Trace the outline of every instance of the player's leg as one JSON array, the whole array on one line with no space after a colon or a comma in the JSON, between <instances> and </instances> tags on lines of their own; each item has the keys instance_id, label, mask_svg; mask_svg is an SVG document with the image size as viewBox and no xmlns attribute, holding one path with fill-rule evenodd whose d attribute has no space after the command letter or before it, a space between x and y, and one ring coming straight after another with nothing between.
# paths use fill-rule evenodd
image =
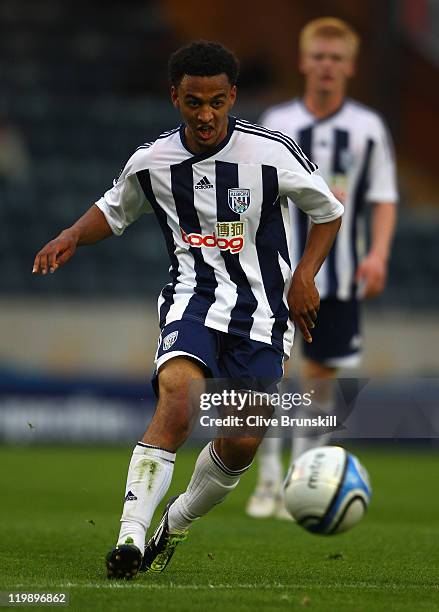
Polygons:
<instances>
[{"instance_id":1,"label":"player's leg","mask_svg":"<svg viewBox=\"0 0 439 612\"><path fill-rule=\"evenodd\" d=\"M266 431L259 430L254 435L241 436L239 432L227 437L220 437L203 448L196 462L194 471L186 491L174 500L170 500L158 528L145 549L144 561L145 569L160 572L166 567L175 549L172 539L175 533L178 536L186 533L192 523L223 501L230 492L236 488L242 475L249 467ZM227 336L227 346L221 352L219 367L222 378L236 379L243 378L247 384L250 378L256 381L261 378L279 381L282 374L282 352L262 343L240 338ZM262 405L257 408L266 415L273 413L270 405ZM250 389L246 384L237 388Z\"/></svg>"},{"instance_id":2,"label":"player's leg","mask_svg":"<svg viewBox=\"0 0 439 612\"><path fill-rule=\"evenodd\" d=\"M235 489L242 475L248 468L262 439L258 438L228 439L221 438L213 441L203 448L197 459L192 477L185 492L180 495L169 500L162 517L160 524L146 546L142 564L142 571L162 572L166 567L171 559L178 544L186 539L189 528L193 522L206 514L225 499L229 493Z\"/></svg>"},{"instance_id":3,"label":"player's leg","mask_svg":"<svg viewBox=\"0 0 439 612\"><path fill-rule=\"evenodd\" d=\"M311 406L302 410L297 416L311 416L312 411L317 414L336 414L338 408L335 403L336 378L341 368L350 368L355 367L361 362L361 340L359 324L359 305L357 300L342 301L335 299L328 299L321 302L317 324L313 332L313 342L309 344L303 343L304 360L303 377L304 392L313 392L313 401ZM293 432L291 463L309 449L328 444L331 438L331 432L319 429L306 431L295 428Z\"/></svg>"},{"instance_id":4,"label":"player's leg","mask_svg":"<svg viewBox=\"0 0 439 612\"><path fill-rule=\"evenodd\" d=\"M262 438L242 437L244 438L218 438L208 444L201 452L198 458L192 478L186 491L181 496L170 512L170 524L177 529L187 529L194 520L206 514L212 508L225 499L228 493L236 487L242 474L247 470L251 463Z\"/></svg>"},{"instance_id":5,"label":"player's leg","mask_svg":"<svg viewBox=\"0 0 439 612\"><path fill-rule=\"evenodd\" d=\"M187 438L192 428L194 414L193 405L188 400L189 386L193 380L205 378L202 369L194 362L182 357L176 357L163 364L158 373L159 397L155 413L142 439L134 449L127 476L125 501L122 514L118 544L124 544L128 538L143 552L145 535L157 506L169 488L172 476L176 451Z\"/></svg>"},{"instance_id":6,"label":"player's leg","mask_svg":"<svg viewBox=\"0 0 439 612\"><path fill-rule=\"evenodd\" d=\"M282 482L283 471L281 454L282 450L282 439L276 436L274 437L266 437L260 445L257 457L257 483L254 491L247 502L246 509L246 513L253 518L264 518L272 516L277 510Z\"/></svg>"},{"instance_id":7,"label":"player's leg","mask_svg":"<svg viewBox=\"0 0 439 612\"><path fill-rule=\"evenodd\" d=\"M277 514L279 510L283 511L282 494L283 471L282 460L282 438L279 432L270 429L269 433L260 444L257 455L257 481L256 486L246 505L246 513L253 518L266 518ZM286 373L288 362L284 366L284 375L288 375ZM291 518L288 512L285 518Z\"/></svg>"},{"instance_id":8,"label":"player's leg","mask_svg":"<svg viewBox=\"0 0 439 612\"><path fill-rule=\"evenodd\" d=\"M141 441L135 447L128 471L125 500L121 520L121 526L117 544L107 557L108 577L129 577L136 574L140 566L145 540L145 536L155 510L168 489L171 481L176 451L187 438L191 430L196 412L194 404L188 401L190 384L195 380L204 380L204 372L202 367L192 360L179 356L166 361L160 368L158 375L159 398L156 410L152 420Z\"/></svg>"},{"instance_id":9,"label":"player's leg","mask_svg":"<svg viewBox=\"0 0 439 612\"><path fill-rule=\"evenodd\" d=\"M204 448L197 461L196 467L187 491L176 501L170 511L170 522L176 527L186 529L197 518L205 514L214 506L224 499L228 493L236 487L242 474L248 469L258 448L264 437L265 429L246 431L244 437L239 430L231 430L227 436L219 437ZM282 351L262 343L234 336L227 336L226 344L221 353L219 366L223 376L233 380L237 388L264 390L264 385L268 386L282 378ZM258 412L261 416L272 416L273 409L264 398L257 406L241 411L241 415Z\"/></svg>"},{"instance_id":10,"label":"player's leg","mask_svg":"<svg viewBox=\"0 0 439 612\"><path fill-rule=\"evenodd\" d=\"M312 412L316 414L332 413L334 409L334 385L338 370L334 368L310 359L305 359L303 367L303 392L309 393L312 392L313 401L312 408L305 408L297 412L297 417L310 417ZM293 430L291 457L291 462L293 462L302 454L308 450L329 444L331 437L331 433L316 429L312 430L302 431L297 428Z\"/></svg>"}]
</instances>

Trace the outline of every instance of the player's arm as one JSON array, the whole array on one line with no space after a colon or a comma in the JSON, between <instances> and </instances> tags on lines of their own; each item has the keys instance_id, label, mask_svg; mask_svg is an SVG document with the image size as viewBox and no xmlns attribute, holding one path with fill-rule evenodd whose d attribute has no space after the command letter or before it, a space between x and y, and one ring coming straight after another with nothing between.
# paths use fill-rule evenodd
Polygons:
<instances>
[{"instance_id":1,"label":"player's arm","mask_svg":"<svg viewBox=\"0 0 439 612\"><path fill-rule=\"evenodd\" d=\"M389 257L396 224L398 195L395 154L390 134L384 122L377 117L374 126L374 142L368 176L368 188L364 199L373 205L371 216L370 237L370 247L366 256L361 262L356 271L356 279L363 297L372 298L379 294L385 287Z\"/></svg>"},{"instance_id":2,"label":"player's arm","mask_svg":"<svg viewBox=\"0 0 439 612\"><path fill-rule=\"evenodd\" d=\"M312 224L303 255L294 272L288 296L288 301L290 316L301 332L307 342L313 342L310 330L314 328L320 303L320 298L316 288L314 279L331 248L341 224L341 216L329 222L318 224Z\"/></svg>"},{"instance_id":3,"label":"player's arm","mask_svg":"<svg viewBox=\"0 0 439 612\"><path fill-rule=\"evenodd\" d=\"M364 298L372 298L380 294L383 290L386 284L388 263L393 238L395 230L397 215L397 208L394 202L380 202L373 205L371 221L371 245L368 253L357 268L356 277L356 281L362 289L362 294Z\"/></svg>"},{"instance_id":4,"label":"player's arm","mask_svg":"<svg viewBox=\"0 0 439 612\"><path fill-rule=\"evenodd\" d=\"M33 273L47 274L48 271L52 273L60 266L66 263L74 254L78 246L93 244L113 235L121 235L128 226L139 218L143 213L148 212L150 208L137 177L136 171L142 151L135 153L128 161L118 179L114 181L112 188L99 200L72 226L64 231L56 238L47 244L36 256L33 268Z\"/></svg>"},{"instance_id":5,"label":"player's arm","mask_svg":"<svg viewBox=\"0 0 439 612\"><path fill-rule=\"evenodd\" d=\"M288 296L288 304L291 318L299 328L306 341L312 342L310 330L314 327L320 300L318 292L315 285L314 278L329 252L341 224L340 218L344 210L343 206L335 197L320 175L314 171L310 172L297 164L292 169L278 172L280 196L286 195L290 199L291 205L296 205L310 217L312 224L303 255L294 273Z\"/></svg>"},{"instance_id":6,"label":"player's arm","mask_svg":"<svg viewBox=\"0 0 439 612\"><path fill-rule=\"evenodd\" d=\"M83 216L78 219L74 225L62 231L59 235L44 246L37 254L35 258L32 272L35 273L47 274L48 271L52 273L60 266L66 263L74 254L78 246L93 244L102 240L113 234L113 233L102 211L94 204Z\"/></svg>"}]
</instances>

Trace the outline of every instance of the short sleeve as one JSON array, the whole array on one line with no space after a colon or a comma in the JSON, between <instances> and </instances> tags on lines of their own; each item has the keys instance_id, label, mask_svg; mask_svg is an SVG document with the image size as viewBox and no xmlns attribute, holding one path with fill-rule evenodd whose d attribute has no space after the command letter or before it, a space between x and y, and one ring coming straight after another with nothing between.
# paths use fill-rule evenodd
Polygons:
<instances>
[{"instance_id":1,"label":"short sleeve","mask_svg":"<svg viewBox=\"0 0 439 612\"><path fill-rule=\"evenodd\" d=\"M368 180L368 188L365 197L368 202L398 202L398 195L395 159L393 145L389 131L382 121L378 119L377 134L374 141L371 157Z\"/></svg>"},{"instance_id":2,"label":"short sleeve","mask_svg":"<svg viewBox=\"0 0 439 612\"><path fill-rule=\"evenodd\" d=\"M334 196L317 170L311 173L287 170L278 170L279 186L279 195L288 197L297 207L310 216L313 223L317 224L329 222L341 216L344 211L344 207Z\"/></svg>"},{"instance_id":3,"label":"short sleeve","mask_svg":"<svg viewBox=\"0 0 439 612\"><path fill-rule=\"evenodd\" d=\"M135 221L143 214L151 211L151 208L145 196L136 174L133 170L134 160L135 153L127 163L120 175L114 182L113 187L105 193L103 197L98 200L96 204L104 214L111 229L115 235L121 235L128 226Z\"/></svg>"}]
</instances>

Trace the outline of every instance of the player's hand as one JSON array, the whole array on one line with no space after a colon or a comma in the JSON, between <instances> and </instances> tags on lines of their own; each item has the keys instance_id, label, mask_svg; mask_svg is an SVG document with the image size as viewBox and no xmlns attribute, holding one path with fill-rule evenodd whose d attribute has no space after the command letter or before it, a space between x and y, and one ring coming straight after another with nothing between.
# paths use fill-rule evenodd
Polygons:
<instances>
[{"instance_id":1,"label":"player's hand","mask_svg":"<svg viewBox=\"0 0 439 612\"><path fill-rule=\"evenodd\" d=\"M385 287L387 275L387 267L386 263L381 256L370 252L362 261L357 269L355 279L357 283L361 288L361 296L366 299L375 297L381 293Z\"/></svg>"},{"instance_id":2,"label":"player's hand","mask_svg":"<svg viewBox=\"0 0 439 612\"><path fill-rule=\"evenodd\" d=\"M290 317L301 332L306 342L311 343L312 339L311 330L314 328L320 304L320 297L315 285L313 277L302 272L299 266L294 273L290 289L288 295L288 302Z\"/></svg>"},{"instance_id":3,"label":"player's hand","mask_svg":"<svg viewBox=\"0 0 439 612\"><path fill-rule=\"evenodd\" d=\"M41 274L54 273L56 269L67 262L74 254L77 247L78 239L75 233L65 229L59 236L44 246L37 254L34 261L32 272L34 274Z\"/></svg>"}]
</instances>

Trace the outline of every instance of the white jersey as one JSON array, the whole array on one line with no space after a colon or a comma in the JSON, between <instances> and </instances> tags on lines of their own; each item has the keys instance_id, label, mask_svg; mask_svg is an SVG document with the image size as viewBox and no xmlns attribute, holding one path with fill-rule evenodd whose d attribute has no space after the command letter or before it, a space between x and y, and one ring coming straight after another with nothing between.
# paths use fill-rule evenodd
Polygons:
<instances>
[{"instance_id":1,"label":"white jersey","mask_svg":"<svg viewBox=\"0 0 439 612\"><path fill-rule=\"evenodd\" d=\"M333 192L345 207L342 225L332 249L316 278L316 282L321 298L336 298L340 300L348 300L356 296L358 292L355 282L355 274L359 261L365 252L366 239L363 214L365 203L382 202L396 203L398 198L395 165L392 143L385 125L377 113L367 107L347 98L337 112L321 120L315 118L307 109L301 99L297 98L289 102L273 107L265 112L260 121L267 128L283 131L297 141L304 153L317 164L322 175ZM309 219L292 206L291 211L294 238L292 244L293 265L297 265L305 245L309 223Z\"/></svg>"},{"instance_id":2,"label":"white jersey","mask_svg":"<svg viewBox=\"0 0 439 612\"><path fill-rule=\"evenodd\" d=\"M164 235L171 262L171 282L164 287L158 299L160 327L181 319L197 320L213 329L243 336L282 348L288 355L293 341L293 326L288 317L287 294L291 282L290 225L288 197L316 223L330 222L343 214L343 207L333 195L312 164L291 138L230 116L227 136L217 147L205 153L195 155L188 150L183 126L160 136L156 141L139 147L130 159L114 185L97 203L114 233L119 234L142 214L152 208L156 215Z\"/></svg>"}]
</instances>

